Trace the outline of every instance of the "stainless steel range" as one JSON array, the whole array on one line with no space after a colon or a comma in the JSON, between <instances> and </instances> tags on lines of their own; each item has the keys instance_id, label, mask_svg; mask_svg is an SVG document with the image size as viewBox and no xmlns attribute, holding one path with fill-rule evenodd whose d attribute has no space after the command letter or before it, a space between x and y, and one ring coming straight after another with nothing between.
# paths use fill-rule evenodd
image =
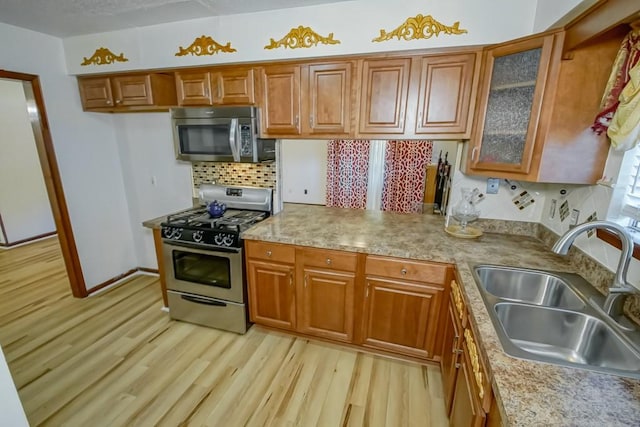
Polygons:
<instances>
[{"instance_id":1,"label":"stainless steel range","mask_svg":"<svg viewBox=\"0 0 640 427\"><path fill-rule=\"evenodd\" d=\"M203 183L199 189L200 207L168 216L166 221L162 224L163 254L167 278L168 300L171 318L244 334L249 327L246 303L246 284L243 261L243 243L239 235L252 225L268 217L272 211L272 189L244 187L230 187ZM216 202L227 206L222 217L213 217L207 209L208 205Z\"/></svg>"}]
</instances>

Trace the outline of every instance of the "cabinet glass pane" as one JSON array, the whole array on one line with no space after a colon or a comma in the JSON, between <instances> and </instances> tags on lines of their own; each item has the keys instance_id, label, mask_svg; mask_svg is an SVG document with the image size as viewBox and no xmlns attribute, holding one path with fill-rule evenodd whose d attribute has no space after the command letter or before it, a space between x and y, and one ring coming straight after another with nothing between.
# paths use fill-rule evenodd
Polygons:
<instances>
[{"instance_id":1,"label":"cabinet glass pane","mask_svg":"<svg viewBox=\"0 0 640 427\"><path fill-rule=\"evenodd\" d=\"M481 162L516 164L521 163L524 152L534 95L537 75L542 49L538 48L495 58L493 68L481 146L480 157Z\"/></svg>"}]
</instances>

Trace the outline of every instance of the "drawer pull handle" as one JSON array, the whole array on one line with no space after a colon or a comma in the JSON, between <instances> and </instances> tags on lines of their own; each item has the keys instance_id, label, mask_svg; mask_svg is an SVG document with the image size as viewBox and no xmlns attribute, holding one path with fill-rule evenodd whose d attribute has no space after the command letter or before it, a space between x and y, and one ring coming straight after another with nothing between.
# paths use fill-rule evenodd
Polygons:
<instances>
[{"instance_id":1,"label":"drawer pull handle","mask_svg":"<svg viewBox=\"0 0 640 427\"><path fill-rule=\"evenodd\" d=\"M272 255L272 251L268 250L267 252L266 250L266 255L267 257L271 257Z\"/></svg>"},{"instance_id":2,"label":"drawer pull handle","mask_svg":"<svg viewBox=\"0 0 640 427\"><path fill-rule=\"evenodd\" d=\"M329 258L326 259L326 264L329 265L333 264L332 263L332 260Z\"/></svg>"},{"instance_id":3,"label":"drawer pull handle","mask_svg":"<svg viewBox=\"0 0 640 427\"><path fill-rule=\"evenodd\" d=\"M404 268L401 270L401 274L403 275L406 275L407 274L407 270L408 269Z\"/></svg>"}]
</instances>

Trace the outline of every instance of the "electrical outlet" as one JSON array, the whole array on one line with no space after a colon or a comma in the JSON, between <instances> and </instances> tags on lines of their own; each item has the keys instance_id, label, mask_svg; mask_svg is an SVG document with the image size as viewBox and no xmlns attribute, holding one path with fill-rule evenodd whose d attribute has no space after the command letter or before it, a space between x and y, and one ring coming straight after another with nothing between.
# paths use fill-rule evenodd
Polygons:
<instances>
[{"instance_id":1,"label":"electrical outlet","mask_svg":"<svg viewBox=\"0 0 640 427\"><path fill-rule=\"evenodd\" d=\"M577 225L578 223L580 211L577 209L573 209L571 213L570 221L569 223L569 227L571 228Z\"/></svg>"},{"instance_id":2,"label":"electrical outlet","mask_svg":"<svg viewBox=\"0 0 640 427\"><path fill-rule=\"evenodd\" d=\"M500 180L497 178L488 178L487 181L487 186L486 193L489 194L496 194L498 193Z\"/></svg>"}]
</instances>

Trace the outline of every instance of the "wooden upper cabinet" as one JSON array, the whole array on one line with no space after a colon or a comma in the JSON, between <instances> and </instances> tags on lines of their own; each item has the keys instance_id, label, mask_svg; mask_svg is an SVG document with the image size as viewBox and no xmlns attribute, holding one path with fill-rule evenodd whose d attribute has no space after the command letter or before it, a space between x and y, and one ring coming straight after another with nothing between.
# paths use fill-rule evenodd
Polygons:
<instances>
[{"instance_id":1,"label":"wooden upper cabinet","mask_svg":"<svg viewBox=\"0 0 640 427\"><path fill-rule=\"evenodd\" d=\"M107 77L97 77L93 78L80 78L78 79L81 101L84 109L103 108L113 107L114 105L110 79Z\"/></svg>"},{"instance_id":2,"label":"wooden upper cabinet","mask_svg":"<svg viewBox=\"0 0 640 427\"><path fill-rule=\"evenodd\" d=\"M212 105L213 101L211 87L211 80L210 75L211 73L202 71L204 72L177 72L175 76L176 84L177 97L179 105Z\"/></svg>"},{"instance_id":3,"label":"wooden upper cabinet","mask_svg":"<svg viewBox=\"0 0 640 427\"><path fill-rule=\"evenodd\" d=\"M590 129L599 110L599 106L620 42L620 35L598 43L593 43L571 52L571 59L562 60L563 31L553 31L486 48L484 52L477 107L470 141L467 145L466 160L462 165L466 174L537 182L558 183L595 184L602 176L609 148L606 135L598 135Z\"/></svg>"},{"instance_id":4,"label":"wooden upper cabinet","mask_svg":"<svg viewBox=\"0 0 640 427\"><path fill-rule=\"evenodd\" d=\"M352 119L351 115L353 63L349 61L324 64L313 64L303 67L302 73L303 85L303 128L302 133L308 135L347 136L351 133L352 125Z\"/></svg>"},{"instance_id":5,"label":"wooden upper cabinet","mask_svg":"<svg viewBox=\"0 0 640 427\"><path fill-rule=\"evenodd\" d=\"M126 74L107 77L78 77L81 100L85 110L109 111L119 111L149 109L164 109L176 104L176 94L174 80L172 75L158 73L156 74Z\"/></svg>"},{"instance_id":6,"label":"wooden upper cabinet","mask_svg":"<svg viewBox=\"0 0 640 427\"><path fill-rule=\"evenodd\" d=\"M469 138L471 118L473 111L472 95L475 91L475 84L480 55L475 52L456 55L426 56L421 59L421 73L416 125L416 134L443 134L443 136L465 138Z\"/></svg>"},{"instance_id":7,"label":"wooden upper cabinet","mask_svg":"<svg viewBox=\"0 0 640 427\"><path fill-rule=\"evenodd\" d=\"M263 69L261 81L263 94L261 116L262 125L261 130L262 135L271 137L300 135L300 65L283 65L281 66L268 66Z\"/></svg>"},{"instance_id":8,"label":"wooden upper cabinet","mask_svg":"<svg viewBox=\"0 0 640 427\"><path fill-rule=\"evenodd\" d=\"M255 105L254 72L253 68L235 67L226 69L218 69L206 71L181 71L176 73L176 88L179 105L251 105Z\"/></svg>"},{"instance_id":9,"label":"wooden upper cabinet","mask_svg":"<svg viewBox=\"0 0 640 427\"><path fill-rule=\"evenodd\" d=\"M255 105L254 70L251 68L237 68L239 67L213 72L211 77L212 81L213 97L213 103L221 105Z\"/></svg>"},{"instance_id":10,"label":"wooden upper cabinet","mask_svg":"<svg viewBox=\"0 0 640 427\"><path fill-rule=\"evenodd\" d=\"M362 63L361 92L359 111L359 134L366 136L370 134L404 134L405 118L409 85L409 78L411 66L411 59L407 58L393 59L365 60Z\"/></svg>"},{"instance_id":11,"label":"wooden upper cabinet","mask_svg":"<svg viewBox=\"0 0 640 427\"><path fill-rule=\"evenodd\" d=\"M470 169L500 171L528 174L530 170L548 76L551 63L551 57L554 46L554 35L547 35L491 48L485 51L483 77L475 132L474 137Z\"/></svg>"}]
</instances>

